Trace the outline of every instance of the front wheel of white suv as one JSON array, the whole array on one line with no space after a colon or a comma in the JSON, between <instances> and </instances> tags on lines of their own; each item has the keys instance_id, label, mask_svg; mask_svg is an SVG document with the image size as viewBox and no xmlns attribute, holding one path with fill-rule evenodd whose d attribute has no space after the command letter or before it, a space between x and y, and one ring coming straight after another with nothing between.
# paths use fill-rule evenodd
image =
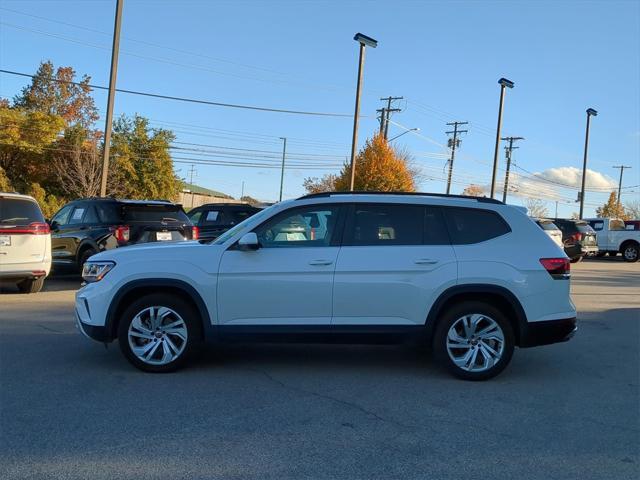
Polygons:
<instances>
[{"instance_id":1,"label":"front wheel of white suv","mask_svg":"<svg viewBox=\"0 0 640 480\"><path fill-rule=\"evenodd\" d=\"M176 295L168 294L150 294L138 299L125 310L120 320L118 330L118 338L121 351L132 364L143 371L159 373L174 371L183 366L200 345L202 337L198 312L193 306Z\"/></svg>"},{"instance_id":2,"label":"front wheel of white suv","mask_svg":"<svg viewBox=\"0 0 640 480\"><path fill-rule=\"evenodd\" d=\"M502 312L489 304L475 301L468 301L456 305L445 312L438 322L433 340L433 350L437 361L454 375L464 380L486 380L499 374L508 364L513 354L515 343L513 328Z\"/></svg>"}]
</instances>

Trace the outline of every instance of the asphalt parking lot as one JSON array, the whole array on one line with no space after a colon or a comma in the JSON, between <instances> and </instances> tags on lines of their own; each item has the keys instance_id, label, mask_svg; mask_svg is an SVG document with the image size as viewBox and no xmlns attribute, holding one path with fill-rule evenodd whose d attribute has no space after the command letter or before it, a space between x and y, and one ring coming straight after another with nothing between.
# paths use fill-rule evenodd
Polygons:
<instances>
[{"instance_id":1,"label":"asphalt parking lot","mask_svg":"<svg viewBox=\"0 0 640 480\"><path fill-rule=\"evenodd\" d=\"M498 378L484 383L461 382L442 372L417 348L405 346L329 346L287 345L238 346L205 354L197 364L172 375L143 374L127 364L115 343L106 348L83 338L75 329L72 315L73 295L80 279L67 276L49 280L41 294L19 295L5 285L0 291L0 478L110 478L351 479L385 478L422 479L430 478L613 479L637 478L640 471L640 294L640 264L627 264L618 259L601 259L573 265L573 296L581 320L579 334L568 343L517 351L509 368Z\"/></svg>"}]
</instances>

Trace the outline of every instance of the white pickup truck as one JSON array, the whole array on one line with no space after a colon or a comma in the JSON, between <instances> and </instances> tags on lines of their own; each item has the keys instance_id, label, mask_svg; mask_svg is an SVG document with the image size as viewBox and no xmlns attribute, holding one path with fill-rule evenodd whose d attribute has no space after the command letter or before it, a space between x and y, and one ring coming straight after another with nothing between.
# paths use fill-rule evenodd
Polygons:
<instances>
[{"instance_id":1,"label":"white pickup truck","mask_svg":"<svg viewBox=\"0 0 640 480\"><path fill-rule=\"evenodd\" d=\"M632 262L638 261L640 257L640 231L627 230L623 220L610 218L596 218L594 219L585 219L596 232L599 251L599 256L604 254L617 255L617 253L621 253L625 261Z\"/></svg>"}]
</instances>

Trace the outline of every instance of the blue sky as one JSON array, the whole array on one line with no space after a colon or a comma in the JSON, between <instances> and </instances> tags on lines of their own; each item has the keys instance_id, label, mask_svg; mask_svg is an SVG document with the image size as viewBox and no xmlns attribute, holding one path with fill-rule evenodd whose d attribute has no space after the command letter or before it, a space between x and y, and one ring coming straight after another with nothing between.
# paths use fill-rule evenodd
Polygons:
<instances>
[{"instance_id":1,"label":"blue sky","mask_svg":"<svg viewBox=\"0 0 640 480\"><path fill-rule=\"evenodd\" d=\"M118 82L119 88L216 101L296 110L353 114L358 45L351 39L358 30L379 40L379 48L367 50L359 144L376 130L375 110L381 107L380 96L404 96L389 135L403 133L402 127L420 127L420 132L406 134L395 143L408 149L423 172L420 190L441 192L445 189L446 121L470 121L455 163L453 193L459 193L468 183L489 184L499 92L497 80L504 75L517 84L507 94L502 134L526 137L514 154L513 203L521 204L525 196L542 196L553 215L556 199L561 217L578 210L575 201L582 162L586 107L596 108L600 115L592 120L589 167L592 171L585 209L588 216L603 202L619 176L613 165L633 165L625 174L623 201L639 197L640 168L640 1L491 2L483 1L214 1L125 0ZM301 116L215 107L117 94L115 113L140 114L151 118L154 126L174 129L178 138L173 153L180 176L187 177L191 158L210 163L196 165L195 183L238 196L244 180L246 193L263 200L277 200L280 171L276 168L227 166L219 162L276 164L282 137L287 137L292 167L285 172L284 198L301 195L303 178L336 171L349 153L352 118ZM115 0L54 1L0 0L0 64L3 69L32 73L43 58L90 75L94 84L107 85ZM25 79L0 74L0 95L11 98L27 83ZM102 113L106 107L106 95L98 90L94 97ZM504 175L504 155L501 148L500 178Z\"/></svg>"}]
</instances>

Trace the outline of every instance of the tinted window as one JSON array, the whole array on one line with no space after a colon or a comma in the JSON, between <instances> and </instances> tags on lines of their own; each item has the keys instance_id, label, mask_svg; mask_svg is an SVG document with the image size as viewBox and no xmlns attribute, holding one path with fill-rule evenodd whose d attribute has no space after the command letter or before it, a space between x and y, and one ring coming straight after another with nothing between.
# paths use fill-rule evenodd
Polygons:
<instances>
[{"instance_id":1,"label":"tinted window","mask_svg":"<svg viewBox=\"0 0 640 480\"><path fill-rule=\"evenodd\" d=\"M239 223L243 221L251 216L256 212L254 211L235 210L231 212L234 224L235 223Z\"/></svg>"},{"instance_id":2,"label":"tinted window","mask_svg":"<svg viewBox=\"0 0 640 480\"><path fill-rule=\"evenodd\" d=\"M362 246L385 245L419 245L423 243L424 229L424 207L417 205L407 205L385 204L374 205L364 204L355 204L353 216L350 220L347 235L347 245Z\"/></svg>"},{"instance_id":3,"label":"tinted window","mask_svg":"<svg viewBox=\"0 0 640 480\"><path fill-rule=\"evenodd\" d=\"M136 222L171 222L190 223L186 213L178 205L125 205L123 207L124 217L125 221Z\"/></svg>"},{"instance_id":4,"label":"tinted window","mask_svg":"<svg viewBox=\"0 0 640 480\"><path fill-rule=\"evenodd\" d=\"M119 204L113 203L100 202L95 204L95 206L99 220L104 223L120 223L121 219Z\"/></svg>"},{"instance_id":5,"label":"tinted window","mask_svg":"<svg viewBox=\"0 0 640 480\"><path fill-rule=\"evenodd\" d=\"M604 225L605 224L601 221L591 221L590 224L594 230L599 231L603 229Z\"/></svg>"},{"instance_id":6,"label":"tinted window","mask_svg":"<svg viewBox=\"0 0 640 480\"><path fill-rule=\"evenodd\" d=\"M204 226L217 226L224 225L228 223L225 216L222 211L215 209L217 210L210 210L206 211L206 214L202 220L201 225Z\"/></svg>"},{"instance_id":7,"label":"tinted window","mask_svg":"<svg viewBox=\"0 0 640 480\"><path fill-rule=\"evenodd\" d=\"M83 223L88 224L94 224L99 223L98 217L95 208L91 205L87 205L87 209L85 214L84 216Z\"/></svg>"},{"instance_id":8,"label":"tinted window","mask_svg":"<svg viewBox=\"0 0 640 480\"><path fill-rule=\"evenodd\" d=\"M446 228L441 210L437 208L426 207L425 212L425 222L424 245L450 245L450 240Z\"/></svg>"},{"instance_id":9,"label":"tinted window","mask_svg":"<svg viewBox=\"0 0 640 480\"><path fill-rule=\"evenodd\" d=\"M15 198L2 197L0 200L0 224L15 225L27 225L33 222L44 222L44 218L37 204L33 201Z\"/></svg>"},{"instance_id":10,"label":"tinted window","mask_svg":"<svg viewBox=\"0 0 640 480\"><path fill-rule=\"evenodd\" d=\"M537 222L540 227L544 230L559 230L557 226L552 222L552 221L549 220L545 221L539 221Z\"/></svg>"},{"instance_id":11,"label":"tinted window","mask_svg":"<svg viewBox=\"0 0 640 480\"><path fill-rule=\"evenodd\" d=\"M66 225L68 222L70 213L73 208L73 205L69 205L64 207L59 211L56 214L52 219L52 223L55 222L59 225Z\"/></svg>"},{"instance_id":12,"label":"tinted window","mask_svg":"<svg viewBox=\"0 0 640 480\"><path fill-rule=\"evenodd\" d=\"M306 247L329 246L335 229L339 209L335 206L320 205L311 207L298 208L282 212L258 227L255 231L262 247Z\"/></svg>"},{"instance_id":13,"label":"tinted window","mask_svg":"<svg viewBox=\"0 0 640 480\"><path fill-rule=\"evenodd\" d=\"M577 230L582 233L594 233L594 229L588 224L585 222L581 223L579 223L575 226L577 226Z\"/></svg>"},{"instance_id":14,"label":"tinted window","mask_svg":"<svg viewBox=\"0 0 640 480\"><path fill-rule=\"evenodd\" d=\"M70 218L68 223L71 224L78 224L82 223L82 222L86 209L84 205L80 206L77 206L73 211Z\"/></svg>"},{"instance_id":15,"label":"tinted window","mask_svg":"<svg viewBox=\"0 0 640 480\"><path fill-rule=\"evenodd\" d=\"M202 218L202 211L199 211L195 212L191 212L188 214L189 218L194 225L197 225L200 220L201 216Z\"/></svg>"},{"instance_id":16,"label":"tinted window","mask_svg":"<svg viewBox=\"0 0 640 480\"><path fill-rule=\"evenodd\" d=\"M510 229L504 220L495 212L485 210L462 208L451 208L443 210L447 220L447 224L454 244L472 244L482 242L509 233Z\"/></svg>"}]
</instances>

